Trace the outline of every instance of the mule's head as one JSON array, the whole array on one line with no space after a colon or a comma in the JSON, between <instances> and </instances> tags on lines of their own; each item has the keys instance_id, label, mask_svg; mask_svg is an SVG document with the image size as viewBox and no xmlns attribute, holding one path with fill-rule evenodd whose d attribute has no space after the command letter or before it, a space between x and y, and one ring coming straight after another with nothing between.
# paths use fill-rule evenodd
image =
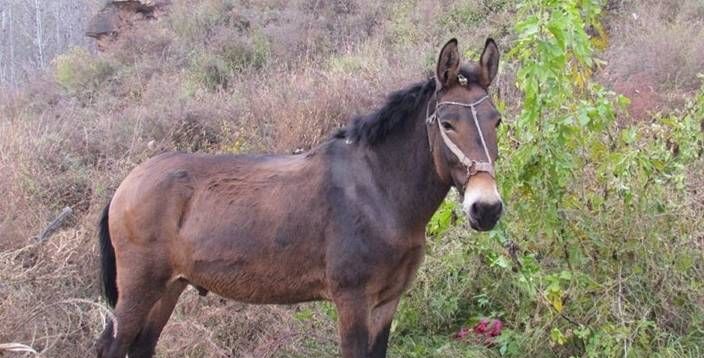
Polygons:
<instances>
[{"instance_id":1,"label":"mule's head","mask_svg":"<svg viewBox=\"0 0 704 358\"><path fill-rule=\"evenodd\" d=\"M498 70L499 52L493 39L487 39L483 52L478 63L462 63L456 40L452 39L442 49L438 60L436 72L436 102L431 101L429 111L433 112L432 105L435 104L434 114L428 121L428 129L433 147L434 159L440 175L450 180L463 197L463 207L472 228L482 231L490 230L495 226L503 212L503 204L496 185L494 167L494 163L498 155L497 138L496 132L500 121L500 115L488 95L488 90Z\"/></svg>"}]
</instances>

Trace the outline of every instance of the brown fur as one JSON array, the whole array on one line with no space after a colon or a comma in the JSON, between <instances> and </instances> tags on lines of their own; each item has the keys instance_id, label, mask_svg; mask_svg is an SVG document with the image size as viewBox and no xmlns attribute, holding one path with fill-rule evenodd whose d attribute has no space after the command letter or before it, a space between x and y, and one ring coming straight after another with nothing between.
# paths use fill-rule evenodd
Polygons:
<instances>
[{"instance_id":1,"label":"brown fur","mask_svg":"<svg viewBox=\"0 0 704 358\"><path fill-rule=\"evenodd\" d=\"M338 310L342 357L385 357L391 321L402 293L408 288L424 255L425 226L453 183L463 179L461 169L437 140L430 149L424 112L438 85L448 99L468 102L486 93L484 71L476 66L461 70L472 81L468 88L430 81L394 95L387 106L369 118L363 118L328 141L306 153L289 156L251 156L168 153L155 157L134 169L116 191L107 211L109 234L115 256L117 292L116 324L110 322L98 344L99 357L151 357L159 336L184 288L189 284L238 301L261 304L284 304L315 300L333 300ZM467 110L455 115L457 141L469 155L479 155ZM486 106L478 115L485 120L492 150L496 153L493 106ZM439 68L447 51L459 62L459 57L456 46L444 49ZM494 180L477 176L473 181Z\"/></svg>"}]
</instances>

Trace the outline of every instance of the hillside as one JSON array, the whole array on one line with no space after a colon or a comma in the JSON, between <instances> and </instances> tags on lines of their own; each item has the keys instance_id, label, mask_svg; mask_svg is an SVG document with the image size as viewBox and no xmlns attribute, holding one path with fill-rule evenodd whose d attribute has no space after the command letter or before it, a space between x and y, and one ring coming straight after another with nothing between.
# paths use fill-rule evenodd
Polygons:
<instances>
[{"instance_id":1,"label":"hillside","mask_svg":"<svg viewBox=\"0 0 704 358\"><path fill-rule=\"evenodd\" d=\"M155 17L132 23L94 49L93 41L71 40L78 45L60 53L40 70L0 90L0 245L0 357L35 356L3 349L2 343L18 343L32 348L41 357L93 356L92 346L108 312L98 281L97 217L127 172L148 158L168 150L215 153L293 153L311 148L355 116L376 109L388 93L429 77L440 46L453 36L459 39L464 58L477 59L487 36L496 39L503 57L493 98L501 110L499 182L508 210L497 230L483 234L470 231L452 193L428 226L427 256L392 325L389 357L694 357L704 355L704 97L704 4L698 0L547 1L541 0L387 1L284 1L174 0ZM333 357L338 355L334 305L325 302L288 306L253 306L199 294L191 287L185 291L157 347L159 357ZM462 328L473 328L484 319L500 319L503 332L490 345L471 333L455 339ZM35 238L65 206L74 211L52 237L40 243Z\"/></svg>"}]
</instances>

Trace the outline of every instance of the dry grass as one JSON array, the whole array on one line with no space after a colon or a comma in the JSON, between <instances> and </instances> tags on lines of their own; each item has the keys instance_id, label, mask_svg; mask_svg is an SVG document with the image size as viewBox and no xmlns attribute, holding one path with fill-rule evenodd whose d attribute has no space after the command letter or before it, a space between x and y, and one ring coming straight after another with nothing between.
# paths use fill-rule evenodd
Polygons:
<instances>
[{"instance_id":1,"label":"dry grass","mask_svg":"<svg viewBox=\"0 0 704 358\"><path fill-rule=\"evenodd\" d=\"M124 176L144 159L166 150L218 152L288 152L317 144L354 114L364 112L381 100L383 93L418 79L406 75L418 72L420 61L406 61L364 52L381 47L379 40L357 50L355 44L377 29L386 16L381 6L361 6L356 2L319 3L302 1L289 4L265 3L233 8L227 2L214 0L196 6L197 16L189 16L193 6L182 0L173 9L174 20L155 22L124 35L109 52L96 58L74 50L59 60L52 75L40 76L18 93L1 92L0 182L5 198L0 204L0 343L19 342L35 349L40 357L91 356L94 339L101 332L107 310L99 290L95 224L100 210ZM334 322L313 306L251 306L185 291L159 346L159 355L269 357L285 354L296 356L329 356L337 354ZM74 208L75 216L49 241L37 244L32 239L64 205ZM343 72L330 59L338 55L358 58L376 57L363 69L350 61ZM380 78L393 67L400 74L392 78ZM300 310L308 312L304 321L295 317ZM306 13L306 18L287 17L293 13ZM15 348L2 346L0 357ZM246 17L250 27L241 26Z\"/></svg>"},{"instance_id":2,"label":"dry grass","mask_svg":"<svg viewBox=\"0 0 704 358\"><path fill-rule=\"evenodd\" d=\"M704 3L698 0L673 1L641 1L625 0L613 2L608 22L610 41L610 46L603 55L608 63L603 74L604 81L618 91L632 98L631 113L636 119L646 118L649 113L661 110L670 110L682 107L686 98L696 92L702 84L702 79L696 75L704 73L704 22Z\"/></svg>"},{"instance_id":3,"label":"dry grass","mask_svg":"<svg viewBox=\"0 0 704 358\"><path fill-rule=\"evenodd\" d=\"M17 250L5 250L0 256L0 265L3 269L0 275L0 310L3 318L0 322L0 342L20 341L40 352L39 356L46 357L68 356L83 357L93 356L92 341L102 329L106 317L111 312L99 297L95 246L92 227L66 229L44 244L31 244ZM298 321L293 316L296 311L306 307L264 306L253 306L225 300L213 295L203 298L190 289L185 292L163 336L159 349L159 355L165 357L184 355L188 356L231 357L235 346L239 357L272 357L283 351L295 352L300 350L299 341L311 338L307 332L315 323ZM322 343L334 348L335 341L327 342L334 336L334 324L327 323L321 318L315 327Z\"/></svg>"},{"instance_id":4,"label":"dry grass","mask_svg":"<svg viewBox=\"0 0 704 358\"><path fill-rule=\"evenodd\" d=\"M364 1L252 1L237 5L225 0L207 0L196 5L185 0L176 2L171 17L125 34L109 52L99 57L68 54L63 78L54 73L40 76L18 93L0 92L0 186L4 198L0 203L0 343L19 342L35 349L41 357L92 356L92 345L108 313L99 292L95 225L99 211L131 168L163 150L215 152L268 152L287 153L316 145L353 115L366 112L383 100L383 94L423 78L435 59L437 45L454 35L461 39L467 57L476 57L486 36L493 35L505 49L510 45L513 1L465 1L450 5L427 0L418 0L413 7L399 1L381 5ZM336 356L337 348L334 321L326 313L326 306L309 304L296 306L253 306L223 300L212 294L204 298L187 289L159 343L158 356L225 357ZM620 79L642 71L629 58L640 45L669 38L659 32L638 33L640 24L627 24L629 37L617 42L628 46L607 51L610 73ZM692 89L689 79L703 57L690 56L677 66L679 75L667 71L672 61L657 62L653 72L678 91ZM71 206L77 214L60 232L42 244L31 240L63 206ZM512 113L521 99L513 86L511 66L507 64L499 82L501 96ZM701 20L684 29L676 20L669 25L695 39L693 29L701 29ZM80 77L83 68L99 69L97 77ZM686 49L698 55L704 49L690 44ZM681 55L684 46L664 53ZM486 9L487 2L496 4L495 10ZM32 356L32 352L8 355ZM0 357L8 356L0 346Z\"/></svg>"}]
</instances>

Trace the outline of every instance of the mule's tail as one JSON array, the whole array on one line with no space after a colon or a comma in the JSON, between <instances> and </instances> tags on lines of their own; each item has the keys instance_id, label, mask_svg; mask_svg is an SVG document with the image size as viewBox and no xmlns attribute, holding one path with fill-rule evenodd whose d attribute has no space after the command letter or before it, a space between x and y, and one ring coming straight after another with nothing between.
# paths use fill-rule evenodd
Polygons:
<instances>
[{"instance_id":1,"label":"mule's tail","mask_svg":"<svg viewBox=\"0 0 704 358\"><path fill-rule=\"evenodd\" d=\"M101 271L103 290L107 302L111 307L115 307L118 299L118 292L116 282L116 265L115 252L111 241L108 222L108 215L110 204L109 202L108 204L103 210L99 224L99 235L101 258Z\"/></svg>"}]
</instances>

